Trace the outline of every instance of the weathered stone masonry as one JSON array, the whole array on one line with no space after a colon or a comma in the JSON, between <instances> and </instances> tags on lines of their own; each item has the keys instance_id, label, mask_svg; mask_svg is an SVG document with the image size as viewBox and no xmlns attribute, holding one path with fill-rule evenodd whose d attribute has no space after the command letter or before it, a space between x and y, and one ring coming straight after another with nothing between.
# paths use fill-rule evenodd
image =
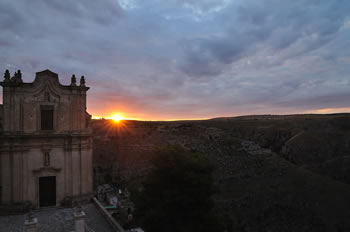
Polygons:
<instances>
[{"instance_id":1,"label":"weathered stone masonry","mask_svg":"<svg viewBox=\"0 0 350 232\"><path fill-rule=\"evenodd\" d=\"M80 85L76 85L76 79L73 74L71 85L67 86L60 84L57 74L48 70L36 73L35 81L31 83L23 83L20 70L12 78L7 70L3 80L0 84L3 88L3 104L0 108L1 127L0 136L0 204L8 204L29 201L36 207L52 205L60 205L64 200L72 201L88 197L92 192L92 132L88 125L91 116L86 111L86 93L89 88L85 86L85 80L83 76L80 80Z\"/></svg>"}]
</instances>

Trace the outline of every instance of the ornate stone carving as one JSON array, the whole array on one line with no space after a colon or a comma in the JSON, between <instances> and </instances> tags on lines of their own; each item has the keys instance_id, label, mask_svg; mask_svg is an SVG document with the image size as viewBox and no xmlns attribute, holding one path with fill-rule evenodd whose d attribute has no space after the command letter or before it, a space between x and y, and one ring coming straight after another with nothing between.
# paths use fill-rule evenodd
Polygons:
<instances>
[{"instance_id":1,"label":"ornate stone carving","mask_svg":"<svg viewBox=\"0 0 350 232\"><path fill-rule=\"evenodd\" d=\"M50 102L50 96L49 92L45 92L44 95L44 100L48 102Z\"/></svg>"},{"instance_id":2,"label":"ornate stone carving","mask_svg":"<svg viewBox=\"0 0 350 232\"><path fill-rule=\"evenodd\" d=\"M11 79L11 81L15 83L21 83L23 82L22 77L22 75L20 70L17 71L17 73L16 71L14 75Z\"/></svg>"},{"instance_id":3,"label":"ornate stone carving","mask_svg":"<svg viewBox=\"0 0 350 232\"><path fill-rule=\"evenodd\" d=\"M76 78L74 74L73 74L71 78L71 86L76 86Z\"/></svg>"},{"instance_id":4,"label":"ornate stone carving","mask_svg":"<svg viewBox=\"0 0 350 232\"><path fill-rule=\"evenodd\" d=\"M50 153L49 152L45 152L44 155L44 166L50 166Z\"/></svg>"},{"instance_id":5,"label":"ornate stone carving","mask_svg":"<svg viewBox=\"0 0 350 232\"><path fill-rule=\"evenodd\" d=\"M84 76L81 76L80 82L80 86L85 86L85 80Z\"/></svg>"},{"instance_id":6,"label":"ornate stone carving","mask_svg":"<svg viewBox=\"0 0 350 232\"><path fill-rule=\"evenodd\" d=\"M4 82L9 82L10 80L10 74L9 70L6 70L4 74Z\"/></svg>"},{"instance_id":7,"label":"ornate stone carving","mask_svg":"<svg viewBox=\"0 0 350 232\"><path fill-rule=\"evenodd\" d=\"M33 172L35 174L39 174L45 172L57 173L61 171L61 168L57 168L49 166L47 167L42 167L38 169L34 169Z\"/></svg>"}]
</instances>

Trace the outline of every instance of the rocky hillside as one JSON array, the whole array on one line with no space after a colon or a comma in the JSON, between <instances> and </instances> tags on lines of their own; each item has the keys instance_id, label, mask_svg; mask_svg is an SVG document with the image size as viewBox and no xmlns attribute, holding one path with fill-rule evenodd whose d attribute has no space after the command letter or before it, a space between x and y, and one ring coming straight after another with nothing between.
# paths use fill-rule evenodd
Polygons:
<instances>
[{"instance_id":1,"label":"rocky hillside","mask_svg":"<svg viewBox=\"0 0 350 232\"><path fill-rule=\"evenodd\" d=\"M94 121L94 161L96 183L111 180L129 182L142 178L150 169L149 160L152 149L157 146L167 144L179 144L193 152L200 152L210 158L216 166L215 179L220 191L215 198L218 208L232 217L236 231L350 231L350 198L349 173L350 115L308 115L286 116L262 116L215 119L204 121L156 122L125 121L118 125L106 120Z\"/></svg>"},{"instance_id":2,"label":"rocky hillside","mask_svg":"<svg viewBox=\"0 0 350 232\"><path fill-rule=\"evenodd\" d=\"M209 125L222 128L233 136L249 140L254 141L264 148L269 148L292 163L310 170L330 177L348 184L350 184L350 114L336 114L334 115L314 115L268 116L245 117L220 119L212 119Z\"/></svg>"}]
</instances>

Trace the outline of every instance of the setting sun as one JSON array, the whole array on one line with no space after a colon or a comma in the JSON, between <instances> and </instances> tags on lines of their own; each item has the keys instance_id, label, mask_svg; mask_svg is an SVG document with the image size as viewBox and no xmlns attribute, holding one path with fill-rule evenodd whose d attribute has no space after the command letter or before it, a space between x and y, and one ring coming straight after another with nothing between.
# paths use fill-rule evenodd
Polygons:
<instances>
[{"instance_id":1,"label":"setting sun","mask_svg":"<svg viewBox=\"0 0 350 232\"><path fill-rule=\"evenodd\" d=\"M121 115L117 114L115 115L113 115L112 118L115 122L118 122L123 119Z\"/></svg>"}]
</instances>

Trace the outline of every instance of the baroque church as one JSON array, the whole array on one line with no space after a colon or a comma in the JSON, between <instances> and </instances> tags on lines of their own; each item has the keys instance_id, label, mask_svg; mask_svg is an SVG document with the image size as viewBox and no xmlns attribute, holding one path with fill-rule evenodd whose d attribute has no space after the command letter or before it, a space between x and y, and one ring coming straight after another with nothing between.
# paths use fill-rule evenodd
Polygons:
<instances>
[{"instance_id":1,"label":"baroque church","mask_svg":"<svg viewBox=\"0 0 350 232\"><path fill-rule=\"evenodd\" d=\"M93 191L92 148L92 131L89 127L90 116L86 111L86 94L89 88L85 84L85 80L82 76L78 85L75 75L72 76L70 85L61 85L57 74L49 70L45 70L37 73L34 81L30 83L23 82L22 75L19 69L12 78L7 69L3 80L0 84L3 88L3 103L0 107L0 204L12 204L30 202L34 208L50 206L58 206L90 198Z\"/></svg>"}]
</instances>

